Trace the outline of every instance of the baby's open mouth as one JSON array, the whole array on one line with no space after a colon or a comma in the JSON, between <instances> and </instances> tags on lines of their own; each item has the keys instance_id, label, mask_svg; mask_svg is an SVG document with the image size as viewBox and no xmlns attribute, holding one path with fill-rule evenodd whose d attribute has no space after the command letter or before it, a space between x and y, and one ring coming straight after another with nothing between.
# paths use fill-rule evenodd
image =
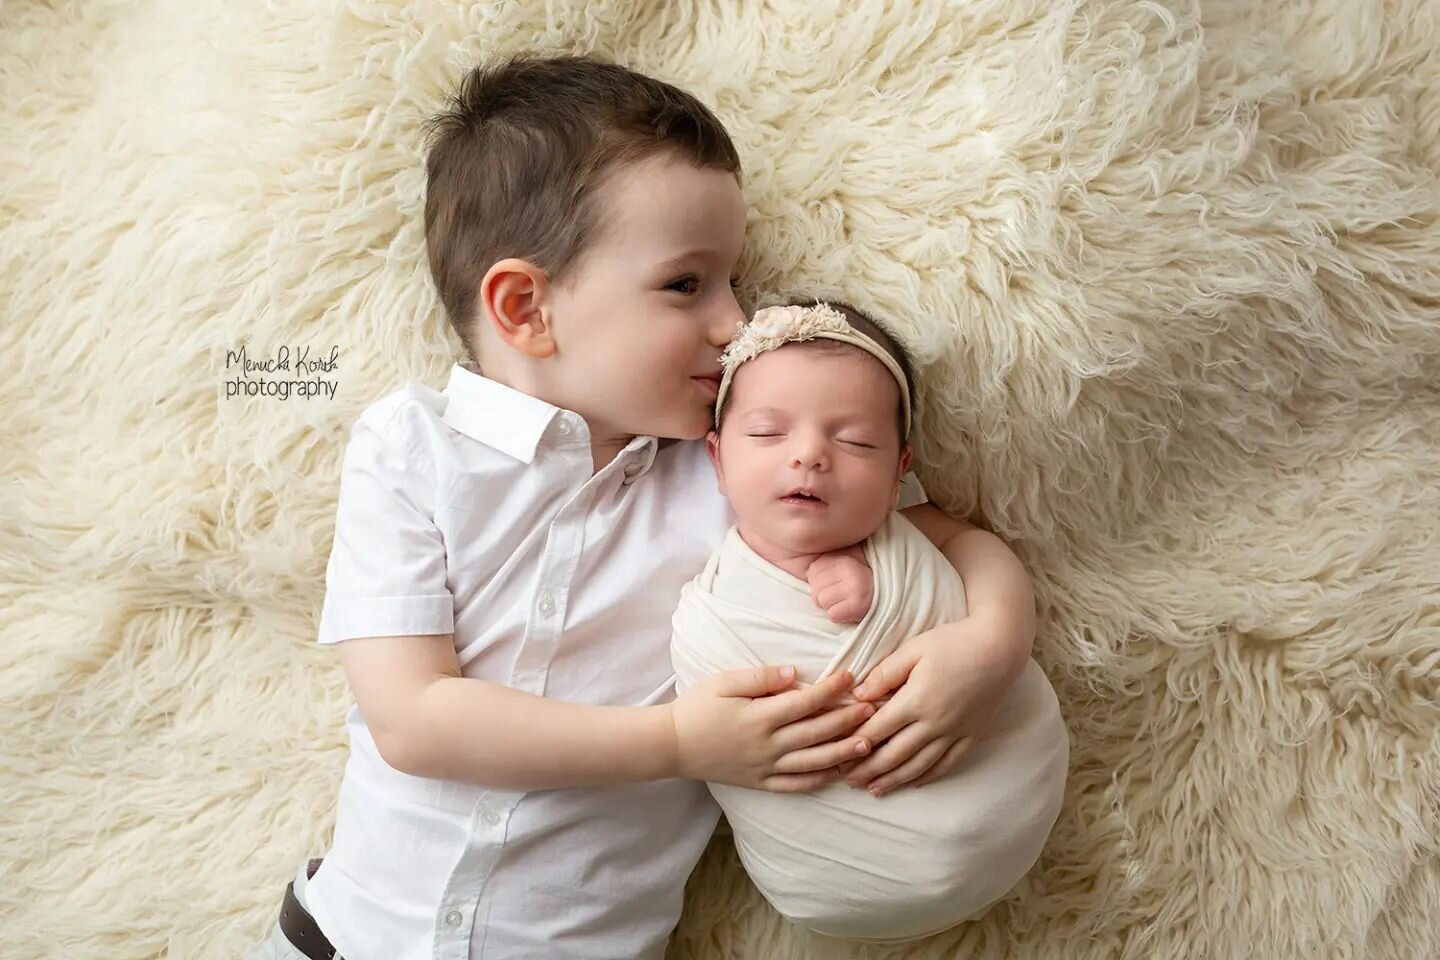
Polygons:
<instances>
[{"instance_id":1,"label":"baby's open mouth","mask_svg":"<svg viewBox=\"0 0 1440 960\"><path fill-rule=\"evenodd\" d=\"M806 488L797 488L781 498L782 502L805 506L823 506L827 502Z\"/></svg>"}]
</instances>

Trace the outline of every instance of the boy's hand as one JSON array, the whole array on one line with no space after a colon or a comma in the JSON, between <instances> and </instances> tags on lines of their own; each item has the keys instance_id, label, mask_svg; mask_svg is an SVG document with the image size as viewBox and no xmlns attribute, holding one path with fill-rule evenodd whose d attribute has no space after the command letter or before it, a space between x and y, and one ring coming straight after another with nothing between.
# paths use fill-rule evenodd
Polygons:
<instances>
[{"instance_id":1,"label":"boy's hand","mask_svg":"<svg viewBox=\"0 0 1440 960\"><path fill-rule=\"evenodd\" d=\"M679 775L707 781L783 793L807 792L837 780L839 763L865 754L857 749L858 738L846 734L874 713L874 705L851 703L835 708L834 702L849 691L854 679L847 671L838 672L813 685L790 689L796 680L784 677L779 666L765 666L720 672L685 691L669 706Z\"/></svg>"},{"instance_id":2,"label":"boy's hand","mask_svg":"<svg viewBox=\"0 0 1440 960\"><path fill-rule=\"evenodd\" d=\"M877 746L870 757L842 764L841 772L852 787L868 787L876 797L906 783L916 787L953 772L967 752L986 734L998 709L1029 656L1029 639L1008 635L1006 626L994 619L969 617L910 638L872 669L864 681L851 692L859 700L873 700L895 691L872 718L854 732Z\"/></svg>"},{"instance_id":3,"label":"boy's hand","mask_svg":"<svg viewBox=\"0 0 1440 960\"><path fill-rule=\"evenodd\" d=\"M819 607L825 611L829 620L835 623L859 623L869 611L873 600L873 574L869 566L851 552L838 552L824 555L811 562L807 570L807 579L811 589L811 597Z\"/></svg>"}]
</instances>

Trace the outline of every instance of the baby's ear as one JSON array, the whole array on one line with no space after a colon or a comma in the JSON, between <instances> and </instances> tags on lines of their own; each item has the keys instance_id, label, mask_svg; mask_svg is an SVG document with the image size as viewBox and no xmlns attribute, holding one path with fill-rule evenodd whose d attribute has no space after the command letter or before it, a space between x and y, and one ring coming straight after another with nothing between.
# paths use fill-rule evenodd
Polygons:
<instances>
[{"instance_id":1,"label":"baby's ear","mask_svg":"<svg viewBox=\"0 0 1440 960\"><path fill-rule=\"evenodd\" d=\"M898 468L898 478L902 478L909 469L911 463L913 452L913 448L907 444L903 445Z\"/></svg>"},{"instance_id":2,"label":"baby's ear","mask_svg":"<svg viewBox=\"0 0 1440 960\"><path fill-rule=\"evenodd\" d=\"M716 431L712 430L707 433L705 442L707 453L715 469L720 493L724 496L726 493L724 485L723 472L718 451L719 435Z\"/></svg>"}]
</instances>

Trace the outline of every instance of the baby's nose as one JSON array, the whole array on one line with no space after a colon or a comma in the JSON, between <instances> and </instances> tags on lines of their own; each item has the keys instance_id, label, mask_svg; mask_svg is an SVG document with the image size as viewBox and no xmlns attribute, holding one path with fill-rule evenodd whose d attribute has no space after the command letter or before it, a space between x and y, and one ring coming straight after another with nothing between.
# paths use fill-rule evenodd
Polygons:
<instances>
[{"instance_id":1,"label":"baby's nose","mask_svg":"<svg viewBox=\"0 0 1440 960\"><path fill-rule=\"evenodd\" d=\"M799 468L823 469L827 462L822 448L817 444L806 444L798 449L792 456L792 466Z\"/></svg>"}]
</instances>

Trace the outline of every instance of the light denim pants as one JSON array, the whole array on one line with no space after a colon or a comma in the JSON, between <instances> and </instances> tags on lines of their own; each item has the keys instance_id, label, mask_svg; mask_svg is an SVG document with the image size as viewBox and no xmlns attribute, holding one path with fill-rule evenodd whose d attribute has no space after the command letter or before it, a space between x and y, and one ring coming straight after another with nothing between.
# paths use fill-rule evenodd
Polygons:
<instances>
[{"instance_id":1,"label":"light denim pants","mask_svg":"<svg viewBox=\"0 0 1440 960\"><path fill-rule=\"evenodd\" d=\"M245 960L307 960L304 954L291 944L281 929L278 916L269 933L264 940L254 946L246 955ZM309 906L306 896L306 890L309 880L307 870L309 858L306 858L301 864L294 879L294 889L297 900L308 912ZM336 953L334 960L344 960L341 954Z\"/></svg>"}]
</instances>

